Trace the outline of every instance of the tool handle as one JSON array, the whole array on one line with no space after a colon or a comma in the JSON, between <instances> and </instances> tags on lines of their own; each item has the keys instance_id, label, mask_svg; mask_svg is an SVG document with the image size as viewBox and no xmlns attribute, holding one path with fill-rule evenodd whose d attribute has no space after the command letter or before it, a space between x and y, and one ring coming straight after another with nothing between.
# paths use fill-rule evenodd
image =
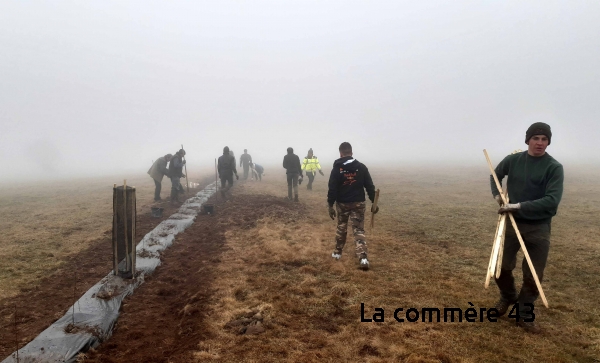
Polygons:
<instances>
[{"instance_id":1,"label":"tool handle","mask_svg":"<svg viewBox=\"0 0 600 363\"><path fill-rule=\"evenodd\" d=\"M378 188L375 193L374 201L373 203L373 207L371 208L375 209L377 208L380 191ZM372 212L371 224L371 228L374 228L375 213Z\"/></svg>"}]
</instances>

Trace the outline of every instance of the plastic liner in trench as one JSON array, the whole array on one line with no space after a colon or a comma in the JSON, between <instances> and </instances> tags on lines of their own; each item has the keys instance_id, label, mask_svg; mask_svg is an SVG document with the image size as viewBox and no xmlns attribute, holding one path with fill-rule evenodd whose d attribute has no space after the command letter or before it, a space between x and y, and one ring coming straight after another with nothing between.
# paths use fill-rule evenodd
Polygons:
<instances>
[{"instance_id":1,"label":"plastic liner in trench","mask_svg":"<svg viewBox=\"0 0 600 363\"><path fill-rule=\"evenodd\" d=\"M132 294L135 289L144 282L144 276L154 271L160 264L160 253L172 244L176 235L192 225L203 204L215 193L216 189L214 182L192 197L186 200L174 215L163 221L143 238L136 248L136 279L123 279L110 273L86 292L74 305L70 307L66 314L51 325L27 345L18 350L19 362L74 362L78 353L86 351L97 346L111 335L113 327L119 315L119 309L124 298ZM1 363L10 363L17 362L17 355L15 351L9 356Z\"/></svg>"}]
</instances>

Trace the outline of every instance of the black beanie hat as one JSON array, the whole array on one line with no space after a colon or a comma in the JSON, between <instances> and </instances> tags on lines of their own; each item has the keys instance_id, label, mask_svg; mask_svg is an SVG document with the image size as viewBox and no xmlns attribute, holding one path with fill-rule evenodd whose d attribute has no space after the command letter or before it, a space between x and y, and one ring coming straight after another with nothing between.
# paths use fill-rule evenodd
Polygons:
<instances>
[{"instance_id":1,"label":"black beanie hat","mask_svg":"<svg viewBox=\"0 0 600 363\"><path fill-rule=\"evenodd\" d=\"M535 135L544 135L548 137L548 145L550 145L551 139L552 134L550 126L548 124L541 122L538 122L534 123L527 129L525 143L528 144L529 140Z\"/></svg>"}]
</instances>

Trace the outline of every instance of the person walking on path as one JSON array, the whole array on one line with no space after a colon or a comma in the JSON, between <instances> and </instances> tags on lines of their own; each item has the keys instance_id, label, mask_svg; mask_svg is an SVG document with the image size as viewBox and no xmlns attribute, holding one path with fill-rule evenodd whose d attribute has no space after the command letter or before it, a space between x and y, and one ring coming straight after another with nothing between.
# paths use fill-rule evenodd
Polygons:
<instances>
[{"instance_id":1,"label":"person walking on path","mask_svg":"<svg viewBox=\"0 0 600 363\"><path fill-rule=\"evenodd\" d=\"M283 166L286 170L287 177L288 191L288 199L292 201L292 188L294 193L294 201L297 202L299 201L298 196L298 184L302 182L303 177L301 164L298 156L293 153L293 148L289 147L287 149L287 155L284 156L283 162Z\"/></svg>"},{"instance_id":2,"label":"person walking on path","mask_svg":"<svg viewBox=\"0 0 600 363\"><path fill-rule=\"evenodd\" d=\"M251 155L247 153L247 149L244 149L244 153L240 157L240 166L241 168L243 164L243 173L244 171L243 178L245 180L247 180L249 172L249 164L252 163L252 159Z\"/></svg>"},{"instance_id":3,"label":"person walking on path","mask_svg":"<svg viewBox=\"0 0 600 363\"><path fill-rule=\"evenodd\" d=\"M308 155L304 159L302 163L302 170L306 171L307 178L308 176L307 190L312 190L312 184L314 180L317 170L323 177L324 175L320 165L317 157L313 155L313 151L311 147L308 152Z\"/></svg>"},{"instance_id":4,"label":"person walking on path","mask_svg":"<svg viewBox=\"0 0 600 363\"><path fill-rule=\"evenodd\" d=\"M148 173L152 178L154 180L155 186L154 201L158 201L162 200L160 196L161 189L163 177L166 175L169 176L169 171L167 167L168 162L170 162L172 158L172 154L167 154L164 156L160 157L156 160L148 171Z\"/></svg>"},{"instance_id":5,"label":"person walking on path","mask_svg":"<svg viewBox=\"0 0 600 363\"><path fill-rule=\"evenodd\" d=\"M169 172L168 174L171 180L172 185L171 192L171 203L179 202L179 193L183 194L184 190L180 182L180 178L185 177L183 173L183 166L187 163L183 158L186 154L185 149L180 149L172 158L169 164Z\"/></svg>"},{"instance_id":6,"label":"person walking on path","mask_svg":"<svg viewBox=\"0 0 600 363\"><path fill-rule=\"evenodd\" d=\"M335 161L329 178L327 199L331 220L335 219L337 211L337 227L335 240L336 246L331 256L339 260L346 242L348 221L352 222L352 227L355 243L355 253L359 260L359 266L364 270L368 270L369 266L367 245L365 237L364 224L364 218L366 206L365 201L365 189L371 202L374 203L375 193L375 188L370 174L366 166L353 158L352 146L348 142L344 142L339 146L340 158ZM371 213L377 213L380 209L372 206ZM334 202L337 207L334 209Z\"/></svg>"},{"instance_id":7,"label":"person walking on path","mask_svg":"<svg viewBox=\"0 0 600 363\"><path fill-rule=\"evenodd\" d=\"M220 180L221 180L221 193L224 199L226 195L225 193L233 186L233 175L235 174L236 179L239 180L239 177L237 173L235 157L231 153L228 147L226 145L223 150L223 155L218 158L218 167L217 167Z\"/></svg>"},{"instance_id":8,"label":"person walking on path","mask_svg":"<svg viewBox=\"0 0 600 363\"><path fill-rule=\"evenodd\" d=\"M525 142L529 150L506 156L494 170L501 184L506 175L509 203L504 205L494 180L490 175L492 194L500 206L498 213L512 212L540 282L542 281L550 246L551 226L552 217L556 215L558 206L562 198L564 175L563 166L545 151L550 144L552 135L550 126L544 123L538 122L531 125L526 132ZM534 303L540 294L528 264L524 257L522 262L523 283L518 296L516 290L512 271L516 268L517 254L521 247L512 224L508 224L505 238L500 277L495 279L500 291L500 297L495 307L502 317L512 305L518 302L517 325L532 333L538 333L542 330L535 321Z\"/></svg>"}]
</instances>

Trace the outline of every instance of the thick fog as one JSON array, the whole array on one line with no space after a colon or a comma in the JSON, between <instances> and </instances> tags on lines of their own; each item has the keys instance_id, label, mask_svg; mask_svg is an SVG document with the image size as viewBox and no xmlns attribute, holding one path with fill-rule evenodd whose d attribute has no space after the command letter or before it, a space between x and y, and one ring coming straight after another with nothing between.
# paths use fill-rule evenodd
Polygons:
<instances>
[{"instance_id":1,"label":"thick fog","mask_svg":"<svg viewBox=\"0 0 600 363\"><path fill-rule=\"evenodd\" d=\"M0 2L0 180L145 172L156 158L186 146L189 167L209 168L227 144L238 157L246 147L257 163L279 165L289 145L302 157L310 147L327 167L338 157L337 148L343 140L353 144L355 157L368 165L453 164L485 165L482 149L487 147L496 163L513 149L525 149L524 136L528 125L539 120L552 125L553 139L547 151L564 164L592 164L600 161L600 39L600 2L596 1L351 1L31 1L9 0Z\"/></svg>"}]
</instances>

